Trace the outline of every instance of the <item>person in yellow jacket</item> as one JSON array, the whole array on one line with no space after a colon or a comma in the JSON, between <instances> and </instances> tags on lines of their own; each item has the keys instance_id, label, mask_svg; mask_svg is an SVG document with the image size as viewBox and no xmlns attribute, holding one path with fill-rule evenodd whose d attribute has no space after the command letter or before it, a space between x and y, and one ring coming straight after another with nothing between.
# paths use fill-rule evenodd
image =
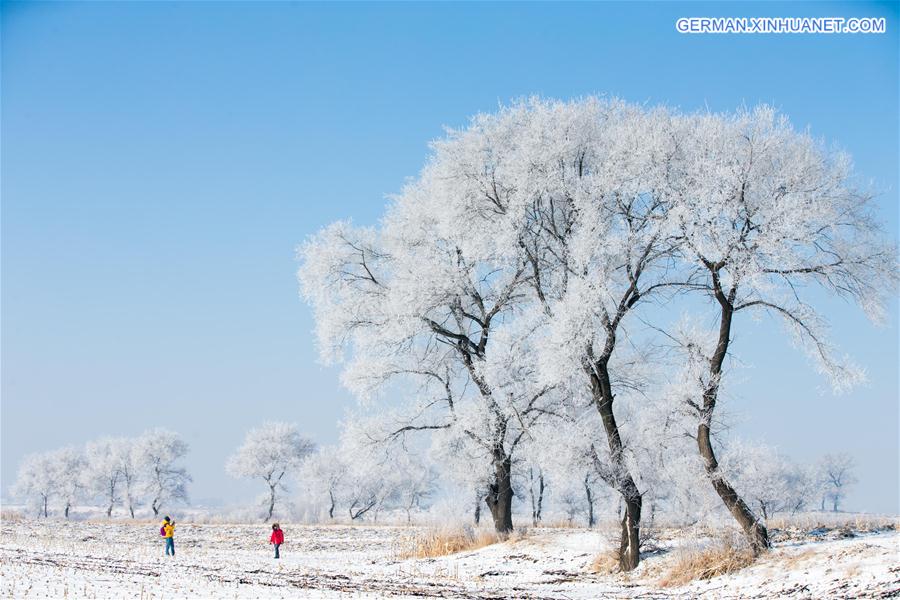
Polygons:
<instances>
[{"instance_id":1,"label":"person in yellow jacket","mask_svg":"<svg viewBox=\"0 0 900 600\"><path fill-rule=\"evenodd\" d=\"M168 515L163 520L160 532L164 538L165 544L165 554L167 555L175 556L174 540L174 532L175 524L173 520L172 521Z\"/></svg>"}]
</instances>

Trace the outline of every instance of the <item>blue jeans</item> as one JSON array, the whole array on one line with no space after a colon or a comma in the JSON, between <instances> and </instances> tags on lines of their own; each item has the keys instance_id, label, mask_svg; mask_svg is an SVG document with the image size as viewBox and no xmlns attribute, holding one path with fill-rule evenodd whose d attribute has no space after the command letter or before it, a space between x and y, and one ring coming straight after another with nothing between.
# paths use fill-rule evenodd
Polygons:
<instances>
[{"instance_id":1,"label":"blue jeans","mask_svg":"<svg viewBox=\"0 0 900 600\"><path fill-rule=\"evenodd\" d=\"M173 536L165 539L165 553L167 556L171 554L173 556L175 555L174 540Z\"/></svg>"},{"instance_id":2,"label":"blue jeans","mask_svg":"<svg viewBox=\"0 0 900 600\"><path fill-rule=\"evenodd\" d=\"M280 549L280 544L274 544L275 554L274 558L278 559L280 558L279 547Z\"/></svg>"}]
</instances>

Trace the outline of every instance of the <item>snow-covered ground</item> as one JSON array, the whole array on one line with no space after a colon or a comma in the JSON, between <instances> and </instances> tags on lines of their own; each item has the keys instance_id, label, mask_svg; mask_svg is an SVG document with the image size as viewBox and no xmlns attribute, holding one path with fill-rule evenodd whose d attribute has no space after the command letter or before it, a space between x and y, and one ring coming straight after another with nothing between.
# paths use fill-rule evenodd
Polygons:
<instances>
[{"instance_id":1,"label":"snow-covered ground","mask_svg":"<svg viewBox=\"0 0 900 600\"><path fill-rule=\"evenodd\" d=\"M660 588L658 580L688 541L669 531L660 551L647 556L638 571L630 575L598 575L590 568L597 554L609 545L606 533L574 529L531 529L523 538L469 552L433 559L401 559L412 538L423 529L385 526L284 526L287 538L281 561L272 559L266 525L178 524L175 559L165 558L157 523L32 521L3 521L0 554L3 598L373 598L390 597L595 599L600 598L827 598L888 597L900 595L900 538L895 528L875 532L850 534L838 530L775 532L776 546L773 552L742 571L676 588Z\"/></svg>"}]
</instances>

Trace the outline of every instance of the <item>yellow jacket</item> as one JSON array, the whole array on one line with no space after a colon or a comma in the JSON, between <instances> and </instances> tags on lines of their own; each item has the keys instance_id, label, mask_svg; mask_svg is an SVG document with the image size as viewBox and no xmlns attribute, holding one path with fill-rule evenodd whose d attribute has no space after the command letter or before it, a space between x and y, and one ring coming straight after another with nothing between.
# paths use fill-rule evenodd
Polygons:
<instances>
[{"instance_id":1,"label":"yellow jacket","mask_svg":"<svg viewBox=\"0 0 900 600\"><path fill-rule=\"evenodd\" d=\"M170 522L163 522L162 527L165 533L164 538L172 538L174 535L174 525Z\"/></svg>"}]
</instances>

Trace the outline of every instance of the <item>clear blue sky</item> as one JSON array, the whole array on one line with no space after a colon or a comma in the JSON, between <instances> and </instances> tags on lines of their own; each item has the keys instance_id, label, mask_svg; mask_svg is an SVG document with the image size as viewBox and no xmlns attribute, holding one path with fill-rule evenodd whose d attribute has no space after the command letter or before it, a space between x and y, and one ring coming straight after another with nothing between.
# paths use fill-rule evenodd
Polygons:
<instances>
[{"instance_id":1,"label":"clear blue sky","mask_svg":"<svg viewBox=\"0 0 900 600\"><path fill-rule=\"evenodd\" d=\"M859 173L880 190L881 214L896 237L898 209L898 4L740 4L418 4L148 3L2 4L2 485L5 493L22 455L108 434L134 435L153 425L171 427L189 439L194 498L247 496L253 488L233 485L221 465L248 428L268 418L294 421L322 443L336 439L336 422L353 401L337 382L337 373L316 364L310 311L298 299L293 248L308 235L337 218L372 223L383 211L385 194L396 192L424 163L427 142L475 114L522 95L571 96L607 92L633 101L722 110L765 101L783 109L798 126L839 144L853 154ZM894 301L889 328L874 329L859 314L836 301L832 313L837 341L869 369L871 385L838 399L830 395L807 362L772 328L744 324L735 348L750 369L730 408L742 437L764 439L801 461L831 450L849 450L860 463L860 481L849 508L898 512L898 314ZM889 32L881 35L686 36L674 31L678 16L884 16ZM850 439L841 433L849 421L862 433Z\"/></svg>"}]
</instances>

